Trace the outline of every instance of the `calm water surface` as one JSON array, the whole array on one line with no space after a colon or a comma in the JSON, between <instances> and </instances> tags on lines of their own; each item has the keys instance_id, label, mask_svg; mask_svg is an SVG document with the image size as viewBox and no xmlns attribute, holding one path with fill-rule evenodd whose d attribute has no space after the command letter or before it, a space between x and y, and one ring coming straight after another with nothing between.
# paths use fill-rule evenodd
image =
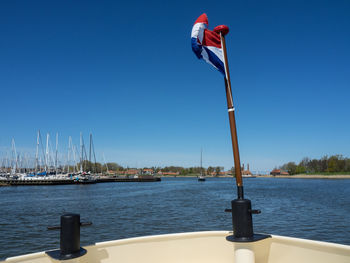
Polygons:
<instances>
[{"instance_id":1,"label":"calm water surface","mask_svg":"<svg viewBox=\"0 0 350 263\"><path fill-rule=\"evenodd\" d=\"M81 245L87 245L96 242L146 235L207 230L232 230L230 213L224 213L224 209L230 207L230 201L236 197L233 178L210 178L205 182L198 182L196 178L163 178L162 182L150 183L108 183L89 185L35 186L0 187L0 259L17 255L52 249L59 247L59 231L47 231L47 226L59 224L60 215L67 212L81 213L81 221L93 221L93 226L81 228ZM262 209L262 214L254 216L254 231L259 232L340 243L350 245L350 180L250 178L245 180L245 196L252 200L253 208Z\"/></svg>"}]
</instances>

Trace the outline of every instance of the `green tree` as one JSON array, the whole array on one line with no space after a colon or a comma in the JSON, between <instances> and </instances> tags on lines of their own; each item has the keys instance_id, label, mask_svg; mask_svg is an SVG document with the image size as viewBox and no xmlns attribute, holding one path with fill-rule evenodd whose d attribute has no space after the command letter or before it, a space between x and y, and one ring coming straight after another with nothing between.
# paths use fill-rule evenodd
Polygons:
<instances>
[{"instance_id":1,"label":"green tree","mask_svg":"<svg viewBox=\"0 0 350 263\"><path fill-rule=\"evenodd\" d=\"M216 176L218 176L219 175L221 171L221 167L217 166L215 169Z\"/></svg>"},{"instance_id":2,"label":"green tree","mask_svg":"<svg viewBox=\"0 0 350 263\"><path fill-rule=\"evenodd\" d=\"M235 168L236 167L231 167L231 173L233 177L236 177Z\"/></svg>"},{"instance_id":3,"label":"green tree","mask_svg":"<svg viewBox=\"0 0 350 263\"><path fill-rule=\"evenodd\" d=\"M298 165L296 168L295 174L296 173L297 174L301 174L306 172L306 168L303 166Z\"/></svg>"},{"instance_id":4,"label":"green tree","mask_svg":"<svg viewBox=\"0 0 350 263\"><path fill-rule=\"evenodd\" d=\"M296 170L297 166L294 162L288 162L288 163L283 165L280 169L287 171L289 171L287 172L291 175L296 174Z\"/></svg>"},{"instance_id":5,"label":"green tree","mask_svg":"<svg viewBox=\"0 0 350 263\"><path fill-rule=\"evenodd\" d=\"M211 175L212 172L214 172L214 168L210 166L207 168L207 174L210 175Z\"/></svg>"},{"instance_id":6,"label":"green tree","mask_svg":"<svg viewBox=\"0 0 350 263\"><path fill-rule=\"evenodd\" d=\"M344 171L346 172L350 172L350 159L346 158L344 161L345 165L344 163Z\"/></svg>"}]
</instances>

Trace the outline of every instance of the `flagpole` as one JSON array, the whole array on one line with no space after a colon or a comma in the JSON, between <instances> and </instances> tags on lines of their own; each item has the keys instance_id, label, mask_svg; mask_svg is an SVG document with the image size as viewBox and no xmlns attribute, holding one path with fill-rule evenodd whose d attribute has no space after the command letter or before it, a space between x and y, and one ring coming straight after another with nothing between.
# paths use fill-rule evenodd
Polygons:
<instances>
[{"instance_id":1,"label":"flagpole","mask_svg":"<svg viewBox=\"0 0 350 263\"><path fill-rule=\"evenodd\" d=\"M206 61L222 71L222 66L220 62L223 60L225 75L225 87L230 127L233 153L237 188L237 194L238 198L231 201L231 209L225 209L225 212L231 212L232 216L233 234L225 238L229 241L246 243L264 239L271 236L265 235L254 234L253 229L253 225L252 214L256 214L260 213L260 210L253 210L249 199L245 199L244 196L242 174L240 160L235 115L235 111L233 102L230 77L228 63L225 39L225 35L229 32L229 28L225 25L221 25L214 28L213 32L205 30L208 24L208 20L206 14L202 14L196 21L191 34L192 49L198 58L204 58ZM211 47L215 48L212 59L209 57L208 53L203 51L201 46L198 45L202 43L202 37L208 45L203 44L203 46ZM247 259L241 257L238 249L235 253L235 258L244 261ZM217 52L220 47L223 53L223 57ZM252 258L249 262L254 262L254 254L251 250ZM241 247L245 250L250 250L251 248L243 246Z\"/></svg>"},{"instance_id":2,"label":"flagpole","mask_svg":"<svg viewBox=\"0 0 350 263\"><path fill-rule=\"evenodd\" d=\"M222 47L224 59L225 75L225 87L227 100L227 104L229 119L231 136L233 152L235 172L236 178L237 191L238 199L244 199L243 184L241 168L239 151L237 133L235 117L235 109L233 103L231 84L227 55L226 45L225 40L225 36L228 32L228 28L225 26L218 26L213 30L220 34L220 36Z\"/></svg>"},{"instance_id":3,"label":"flagpole","mask_svg":"<svg viewBox=\"0 0 350 263\"><path fill-rule=\"evenodd\" d=\"M237 134L234 111L235 111L233 103L231 85L228 63L225 36L229 31L228 26L221 25L214 28L214 32L219 33L222 46L224 60L225 74L225 85L230 126L235 169L237 190L238 198L231 201L231 209L227 209L224 211L232 213L233 235L228 237L227 240L235 242L250 242L260 240L269 237L268 235L264 235L254 234L253 229L253 225L252 214L256 214L260 213L260 210L253 210L251 207L251 201L247 199L244 199L243 184L239 153Z\"/></svg>"}]
</instances>

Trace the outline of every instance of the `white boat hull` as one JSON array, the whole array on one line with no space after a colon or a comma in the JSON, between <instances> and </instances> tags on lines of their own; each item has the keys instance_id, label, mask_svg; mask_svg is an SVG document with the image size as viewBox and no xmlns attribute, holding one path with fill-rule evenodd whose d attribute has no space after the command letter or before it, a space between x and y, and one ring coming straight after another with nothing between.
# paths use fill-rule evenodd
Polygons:
<instances>
[{"instance_id":1,"label":"white boat hull","mask_svg":"<svg viewBox=\"0 0 350 263\"><path fill-rule=\"evenodd\" d=\"M136 262L149 263L185 263L189 262L210 263L250 263L248 262L264 263L350 263L350 246L278 236L273 236L270 238L251 243L234 243L226 240L227 236L232 235L232 232L224 231L210 231L208 232L199 232L163 235L133 238L97 243L94 245L83 247L87 250L87 254L78 258L62 261L63 262L79 262L104 263L115 262L132 263ZM35 263L60 262L50 258L45 252L42 252L9 258L4 262L31 262Z\"/></svg>"}]
</instances>

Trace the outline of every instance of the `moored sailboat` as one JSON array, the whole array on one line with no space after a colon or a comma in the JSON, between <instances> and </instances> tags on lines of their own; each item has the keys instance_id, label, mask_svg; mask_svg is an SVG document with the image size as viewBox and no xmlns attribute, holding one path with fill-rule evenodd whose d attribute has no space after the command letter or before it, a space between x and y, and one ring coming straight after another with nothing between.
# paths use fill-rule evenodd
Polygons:
<instances>
[{"instance_id":1,"label":"moored sailboat","mask_svg":"<svg viewBox=\"0 0 350 263\"><path fill-rule=\"evenodd\" d=\"M206 179L204 175L203 174L202 159L202 148L201 150L200 165L200 174L198 178L198 181L205 181Z\"/></svg>"}]
</instances>

